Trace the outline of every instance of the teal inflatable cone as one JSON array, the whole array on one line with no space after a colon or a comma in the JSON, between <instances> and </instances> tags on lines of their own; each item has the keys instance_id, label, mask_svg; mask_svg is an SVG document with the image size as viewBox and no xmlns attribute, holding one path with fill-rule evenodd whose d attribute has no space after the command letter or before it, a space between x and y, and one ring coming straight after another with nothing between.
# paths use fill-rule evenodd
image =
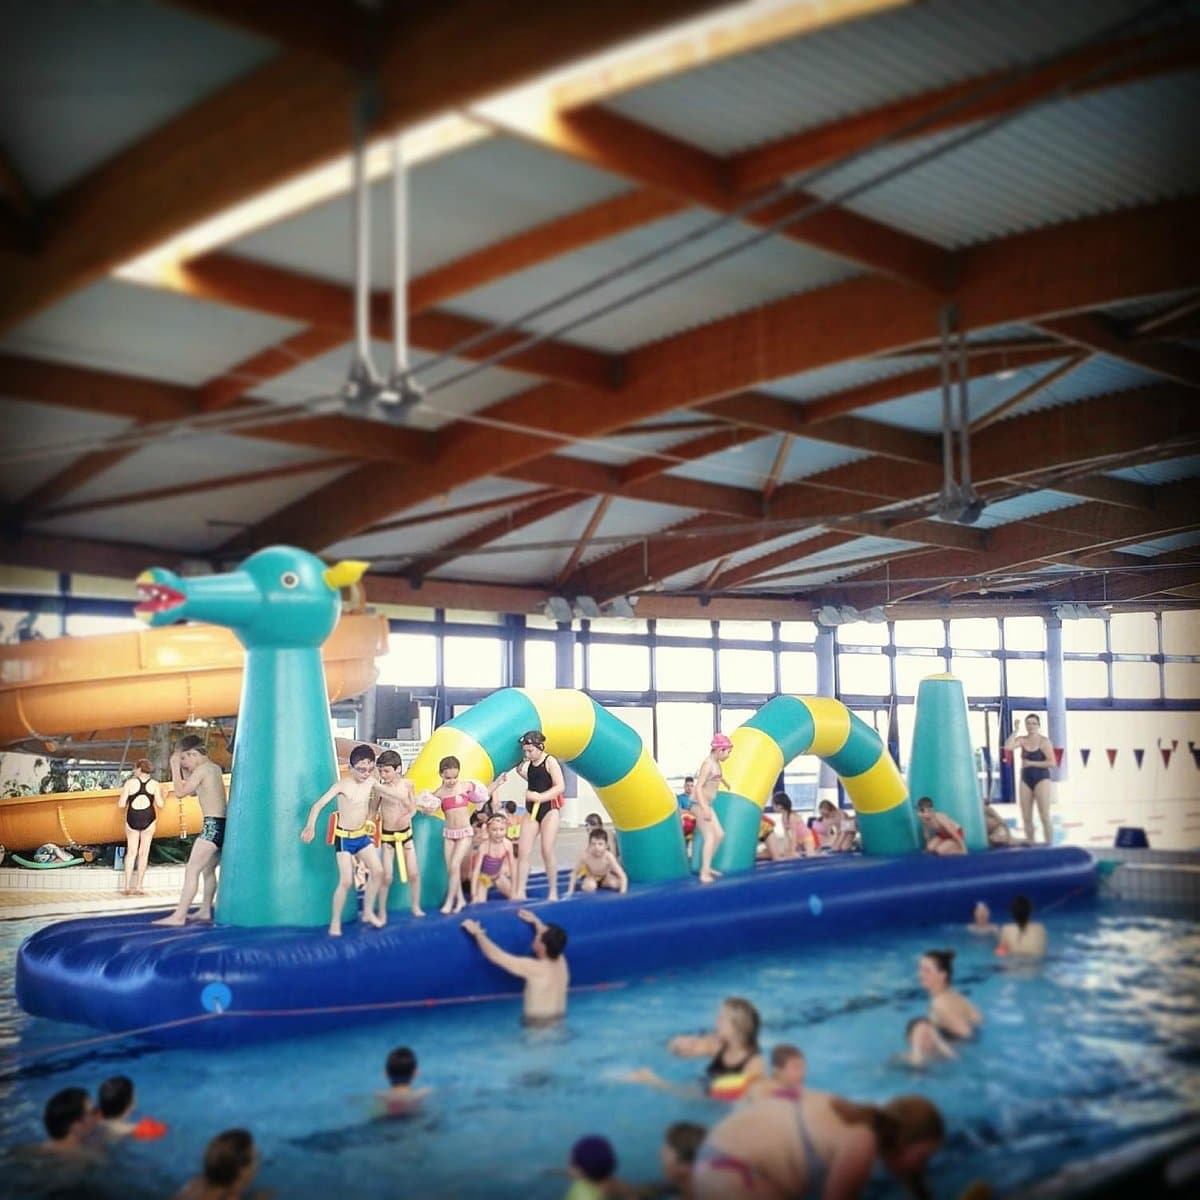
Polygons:
<instances>
[{"instance_id":1,"label":"teal inflatable cone","mask_svg":"<svg viewBox=\"0 0 1200 1200\"><path fill-rule=\"evenodd\" d=\"M975 768L965 694L961 681L948 673L925 678L919 685L909 773L909 791L914 805L921 797L930 796L937 811L945 813L963 828L967 848L972 851L986 850L988 846L986 826Z\"/></svg>"}]
</instances>

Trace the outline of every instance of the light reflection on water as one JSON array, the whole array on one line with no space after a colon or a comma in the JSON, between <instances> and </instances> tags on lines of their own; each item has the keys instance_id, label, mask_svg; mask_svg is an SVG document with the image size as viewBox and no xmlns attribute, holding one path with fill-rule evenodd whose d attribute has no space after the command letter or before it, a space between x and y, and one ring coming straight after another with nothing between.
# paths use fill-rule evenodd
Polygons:
<instances>
[{"instance_id":1,"label":"light reflection on water","mask_svg":"<svg viewBox=\"0 0 1200 1200\"><path fill-rule=\"evenodd\" d=\"M120 1042L56 1053L0 1080L0 1138L6 1146L38 1137L41 1105L58 1088L77 1083L93 1090L108 1074L127 1073L137 1082L141 1112L167 1120L172 1132L161 1142L121 1147L122 1167L73 1191L35 1180L30 1195L163 1196L181 1184L212 1134L233 1124L250 1126L264 1150L263 1185L287 1197L335 1195L351 1186L356 1197L558 1197L567 1185L559 1169L574 1138L601 1131L615 1141L624 1178L653 1179L662 1129L674 1119L714 1121L723 1110L705 1099L681 1100L624 1083L620 1076L645 1065L683 1084L697 1077L699 1064L670 1059L663 1048L670 1034L707 1028L723 995L742 994L754 1000L764 1016L764 1046L792 1040L807 1052L810 1084L861 1099L880 1099L905 1091L923 1091L942 1107L951 1133L932 1175L938 1195L956 1194L972 1179L987 1178L1003 1193L1069 1161L1178 1124L1200 1103L1200 932L1184 918L1099 906L1050 915L1052 957L1032 969L994 959L986 945L957 928L879 934L795 953L725 961L612 991L576 995L565 1030L523 1033L512 1001L417 1014L381 1024L351 1024L340 1034L226 1051L161 1049ZM933 945L957 948L956 981L985 1012L986 1030L958 1061L918 1075L887 1061L901 1047L905 1022L926 1007L914 973L918 954ZM29 1018L16 1009L12 993L12 952L38 922L0 925L0 1051L25 1057L94 1033ZM382 1061L392 1045L412 1044L422 1061L419 1081L436 1088L425 1113L410 1121L372 1121L371 1092L382 1084Z\"/></svg>"}]
</instances>

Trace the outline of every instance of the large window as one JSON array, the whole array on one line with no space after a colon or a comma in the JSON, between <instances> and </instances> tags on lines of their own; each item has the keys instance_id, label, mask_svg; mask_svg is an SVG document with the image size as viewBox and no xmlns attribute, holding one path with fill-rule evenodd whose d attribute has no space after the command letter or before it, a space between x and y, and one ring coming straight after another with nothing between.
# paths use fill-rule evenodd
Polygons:
<instances>
[{"instance_id":1,"label":"large window","mask_svg":"<svg viewBox=\"0 0 1200 1200\"><path fill-rule=\"evenodd\" d=\"M887 646L889 631L886 623L859 621L837 627L837 642L839 646L853 646L857 645L876 646Z\"/></svg>"},{"instance_id":2,"label":"large window","mask_svg":"<svg viewBox=\"0 0 1200 1200\"><path fill-rule=\"evenodd\" d=\"M655 665L658 691L663 692L692 692L711 693L714 687L713 656L710 650L697 647L672 647L659 645L655 651Z\"/></svg>"},{"instance_id":3,"label":"large window","mask_svg":"<svg viewBox=\"0 0 1200 1200\"><path fill-rule=\"evenodd\" d=\"M1046 694L1046 677L1044 659L1009 659L1006 664L1007 678L1007 695L1031 698L1044 698Z\"/></svg>"},{"instance_id":4,"label":"large window","mask_svg":"<svg viewBox=\"0 0 1200 1200\"><path fill-rule=\"evenodd\" d=\"M1068 698L1091 699L1105 699L1109 698L1108 681L1108 670L1105 662L1087 659L1069 659L1064 662L1063 676L1065 693Z\"/></svg>"},{"instance_id":5,"label":"large window","mask_svg":"<svg viewBox=\"0 0 1200 1200\"><path fill-rule=\"evenodd\" d=\"M1014 651L1044 651L1046 646L1045 627L1042 617L1023 616L1004 619L1004 636L1006 649Z\"/></svg>"},{"instance_id":6,"label":"large window","mask_svg":"<svg viewBox=\"0 0 1200 1200\"><path fill-rule=\"evenodd\" d=\"M672 780L695 773L708 750L715 726L713 705L706 703L674 702L660 702L657 706L658 737L657 760L664 773Z\"/></svg>"},{"instance_id":7,"label":"large window","mask_svg":"<svg viewBox=\"0 0 1200 1200\"><path fill-rule=\"evenodd\" d=\"M814 695L817 691L817 666L815 652L783 651L780 656L781 689L784 694L797 695Z\"/></svg>"},{"instance_id":8,"label":"large window","mask_svg":"<svg viewBox=\"0 0 1200 1200\"><path fill-rule=\"evenodd\" d=\"M954 619L950 623L950 645L955 649L969 649L992 650L999 648L999 630L997 620L989 618Z\"/></svg>"},{"instance_id":9,"label":"large window","mask_svg":"<svg viewBox=\"0 0 1200 1200\"><path fill-rule=\"evenodd\" d=\"M916 697L920 681L931 675L942 673L944 669L943 661L939 655L918 656L911 654L898 654L896 658L896 670L897 694Z\"/></svg>"},{"instance_id":10,"label":"large window","mask_svg":"<svg viewBox=\"0 0 1200 1200\"><path fill-rule=\"evenodd\" d=\"M721 620L718 626L720 641L749 641L770 642L773 636L771 623L767 621L747 621Z\"/></svg>"},{"instance_id":11,"label":"large window","mask_svg":"<svg viewBox=\"0 0 1200 1200\"><path fill-rule=\"evenodd\" d=\"M646 645L603 642L592 642L589 647L589 685L592 690L630 693L647 691L650 686L650 665L649 650Z\"/></svg>"},{"instance_id":12,"label":"large window","mask_svg":"<svg viewBox=\"0 0 1200 1200\"><path fill-rule=\"evenodd\" d=\"M1064 653L1074 653L1095 654L1107 652L1107 644L1105 620L1089 618L1066 620L1062 622L1062 644Z\"/></svg>"},{"instance_id":13,"label":"large window","mask_svg":"<svg viewBox=\"0 0 1200 1200\"><path fill-rule=\"evenodd\" d=\"M393 633L388 639L388 654L379 661L379 683L400 686L434 686L438 683L437 670L437 641L433 635Z\"/></svg>"},{"instance_id":14,"label":"large window","mask_svg":"<svg viewBox=\"0 0 1200 1200\"><path fill-rule=\"evenodd\" d=\"M457 637L449 636L444 639L444 668L446 684L451 687L480 688L494 688L502 685L502 644L499 640L483 637Z\"/></svg>"},{"instance_id":15,"label":"large window","mask_svg":"<svg viewBox=\"0 0 1200 1200\"><path fill-rule=\"evenodd\" d=\"M548 640L528 639L525 644L525 687L551 689L556 687L556 648L554 643Z\"/></svg>"},{"instance_id":16,"label":"large window","mask_svg":"<svg viewBox=\"0 0 1200 1200\"><path fill-rule=\"evenodd\" d=\"M761 694L770 695L775 693L774 656L768 651L722 648L719 652L720 683L722 692Z\"/></svg>"},{"instance_id":17,"label":"large window","mask_svg":"<svg viewBox=\"0 0 1200 1200\"><path fill-rule=\"evenodd\" d=\"M1157 622L1153 613L1115 613L1110 620L1111 649L1115 653L1127 653L1153 655L1158 653L1158 633Z\"/></svg>"},{"instance_id":18,"label":"large window","mask_svg":"<svg viewBox=\"0 0 1200 1200\"><path fill-rule=\"evenodd\" d=\"M945 643L945 632L943 623L938 620L902 620L895 623L895 642L896 646L941 648Z\"/></svg>"},{"instance_id":19,"label":"large window","mask_svg":"<svg viewBox=\"0 0 1200 1200\"><path fill-rule=\"evenodd\" d=\"M841 693L851 695L885 695L890 693L890 671L888 658L881 653L867 654L842 652L839 656L839 683Z\"/></svg>"},{"instance_id":20,"label":"large window","mask_svg":"<svg viewBox=\"0 0 1200 1200\"><path fill-rule=\"evenodd\" d=\"M1115 699L1143 699L1158 700L1160 688L1159 668L1157 662L1129 662L1115 662L1113 666L1113 693Z\"/></svg>"},{"instance_id":21,"label":"large window","mask_svg":"<svg viewBox=\"0 0 1200 1200\"><path fill-rule=\"evenodd\" d=\"M961 679L965 691L968 697L995 697L1001 694L1000 677L1000 663L998 659L987 657L954 656L951 663L951 672Z\"/></svg>"}]
</instances>

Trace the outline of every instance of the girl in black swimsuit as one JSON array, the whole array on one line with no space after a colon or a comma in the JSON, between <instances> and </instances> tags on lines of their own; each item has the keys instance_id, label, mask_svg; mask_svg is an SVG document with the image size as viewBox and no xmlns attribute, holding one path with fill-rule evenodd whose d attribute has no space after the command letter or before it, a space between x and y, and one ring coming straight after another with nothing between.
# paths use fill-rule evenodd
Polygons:
<instances>
[{"instance_id":1,"label":"girl in black swimsuit","mask_svg":"<svg viewBox=\"0 0 1200 1200\"><path fill-rule=\"evenodd\" d=\"M144 758L137 761L133 775L125 782L118 803L125 812L126 851L124 872L125 878L124 894L144 895L144 878L150 847L155 831L158 812L164 804L158 784L152 777L152 763Z\"/></svg>"},{"instance_id":2,"label":"girl in black swimsuit","mask_svg":"<svg viewBox=\"0 0 1200 1200\"><path fill-rule=\"evenodd\" d=\"M522 823L518 854L516 899L525 899L534 842L540 839L548 886L548 900L558 900L556 863L554 851L565 787L561 768L557 761L545 751L545 736L538 730L531 730L520 737L523 759L516 771L527 783L526 815Z\"/></svg>"}]
</instances>

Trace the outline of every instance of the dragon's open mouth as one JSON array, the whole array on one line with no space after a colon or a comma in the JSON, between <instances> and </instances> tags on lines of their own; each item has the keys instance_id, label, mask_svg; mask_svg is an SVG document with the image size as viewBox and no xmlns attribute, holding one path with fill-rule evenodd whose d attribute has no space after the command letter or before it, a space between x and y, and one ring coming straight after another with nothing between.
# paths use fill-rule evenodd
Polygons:
<instances>
[{"instance_id":1,"label":"dragon's open mouth","mask_svg":"<svg viewBox=\"0 0 1200 1200\"><path fill-rule=\"evenodd\" d=\"M139 602L134 609L135 616L150 617L183 605L187 597L181 592L165 584L149 579L140 579L137 583Z\"/></svg>"}]
</instances>

